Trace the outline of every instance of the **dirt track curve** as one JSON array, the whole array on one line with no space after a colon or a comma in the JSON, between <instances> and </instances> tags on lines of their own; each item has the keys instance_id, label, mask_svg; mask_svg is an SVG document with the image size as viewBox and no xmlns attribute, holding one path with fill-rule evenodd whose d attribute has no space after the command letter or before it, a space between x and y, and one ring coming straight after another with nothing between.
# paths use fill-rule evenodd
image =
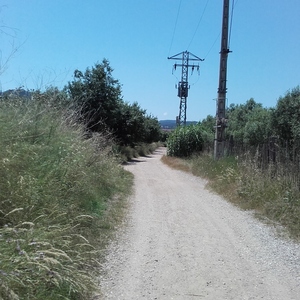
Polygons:
<instances>
[{"instance_id":1,"label":"dirt track curve","mask_svg":"<svg viewBox=\"0 0 300 300\"><path fill-rule=\"evenodd\" d=\"M254 218L251 213L242 211L206 189L204 180L183 172L170 169L159 160L166 150L160 148L150 157L140 159L127 165L126 169L135 175L135 192L131 200L131 205L127 222L119 231L117 240L110 245L107 261L104 266L105 274L101 280L101 287L104 293L103 299L124 300L156 299L163 300L194 300L198 299L217 300L229 299L236 300L264 299L269 300L300 300L300 245L278 237L272 229Z\"/></svg>"}]
</instances>

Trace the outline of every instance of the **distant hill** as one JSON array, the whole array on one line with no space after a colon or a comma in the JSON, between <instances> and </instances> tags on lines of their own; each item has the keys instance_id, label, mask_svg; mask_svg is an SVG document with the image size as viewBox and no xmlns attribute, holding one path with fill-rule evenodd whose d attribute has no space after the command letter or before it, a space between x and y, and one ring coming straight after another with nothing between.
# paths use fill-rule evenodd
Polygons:
<instances>
[{"instance_id":1,"label":"distant hill","mask_svg":"<svg viewBox=\"0 0 300 300\"><path fill-rule=\"evenodd\" d=\"M176 120L160 120L159 122L161 126L162 129L172 129L176 128ZM186 124L188 125L192 124L196 124L199 122L193 121L187 121Z\"/></svg>"},{"instance_id":2,"label":"distant hill","mask_svg":"<svg viewBox=\"0 0 300 300\"><path fill-rule=\"evenodd\" d=\"M162 129L172 129L176 127L176 121L174 120L160 120L159 122Z\"/></svg>"},{"instance_id":3,"label":"distant hill","mask_svg":"<svg viewBox=\"0 0 300 300\"><path fill-rule=\"evenodd\" d=\"M32 93L30 91L22 89L23 88L20 88L16 89L12 89L4 91L1 96L6 97L16 97L27 98L31 98Z\"/></svg>"}]
</instances>

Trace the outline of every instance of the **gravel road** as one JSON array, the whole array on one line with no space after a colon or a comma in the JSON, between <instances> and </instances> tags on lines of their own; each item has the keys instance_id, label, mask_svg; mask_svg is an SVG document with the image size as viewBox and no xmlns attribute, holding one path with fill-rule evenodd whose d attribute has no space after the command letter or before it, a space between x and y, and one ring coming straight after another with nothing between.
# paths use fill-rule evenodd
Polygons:
<instances>
[{"instance_id":1,"label":"gravel road","mask_svg":"<svg viewBox=\"0 0 300 300\"><path fill-rule=\"evenodd\" d=\"M241 211L219 196L212 193L205 188L206 181L183 172L171 169L159 161L166 149L160 148L148 158L141 158L124 167L135 175L135 191L132 197L128 218L124 225L117 233L117 238L108 249L107 261L104 266L104 274L100 281L104 295L102 299L125 300L156 299L163 300L191 300L202 299L215 300L232 299L300 300L300 245L279 237L273 229L254 218L250 212Z\"/></svg>"}]
</instances>

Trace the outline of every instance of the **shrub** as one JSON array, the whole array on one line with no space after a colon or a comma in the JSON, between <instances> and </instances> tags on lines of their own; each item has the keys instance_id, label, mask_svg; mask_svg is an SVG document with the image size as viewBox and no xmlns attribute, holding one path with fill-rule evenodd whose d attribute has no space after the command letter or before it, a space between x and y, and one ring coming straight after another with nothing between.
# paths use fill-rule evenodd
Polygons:
<instances>
[{"instance_id":1,"label":"shrub","mask_svg":"<svg viewBox=\"0 0 300 300\"><path fill-rule=\"evenodd\" d=\"M200 125L191 125L182 127L182 126L178 127L172 132L167 140L167 155L172 156L182 157L186 157L190 156L194 153L202 151L203 147L203 138L202 129Z\"/></svg>"}]
</instances>

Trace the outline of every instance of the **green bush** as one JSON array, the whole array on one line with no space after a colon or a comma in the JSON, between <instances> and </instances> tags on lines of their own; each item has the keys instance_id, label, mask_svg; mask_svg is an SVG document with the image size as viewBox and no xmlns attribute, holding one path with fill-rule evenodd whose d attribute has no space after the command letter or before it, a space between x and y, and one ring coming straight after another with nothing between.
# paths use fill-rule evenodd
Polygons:
<instances>
[{"instance_id":1,"label":"green bush","mask_svg":"<svg viewBox=\"0 0 300 300\"><path fill-rule=\"evenodd\" d=\"M167 155L172 156L182 157L186 157L190 156L194 153L202 151L203 147L203 134L202 130L201 125L191 125L182 127L182 126L178 127L172 132L167 140Z\"/></svg>"}]
</instances>

